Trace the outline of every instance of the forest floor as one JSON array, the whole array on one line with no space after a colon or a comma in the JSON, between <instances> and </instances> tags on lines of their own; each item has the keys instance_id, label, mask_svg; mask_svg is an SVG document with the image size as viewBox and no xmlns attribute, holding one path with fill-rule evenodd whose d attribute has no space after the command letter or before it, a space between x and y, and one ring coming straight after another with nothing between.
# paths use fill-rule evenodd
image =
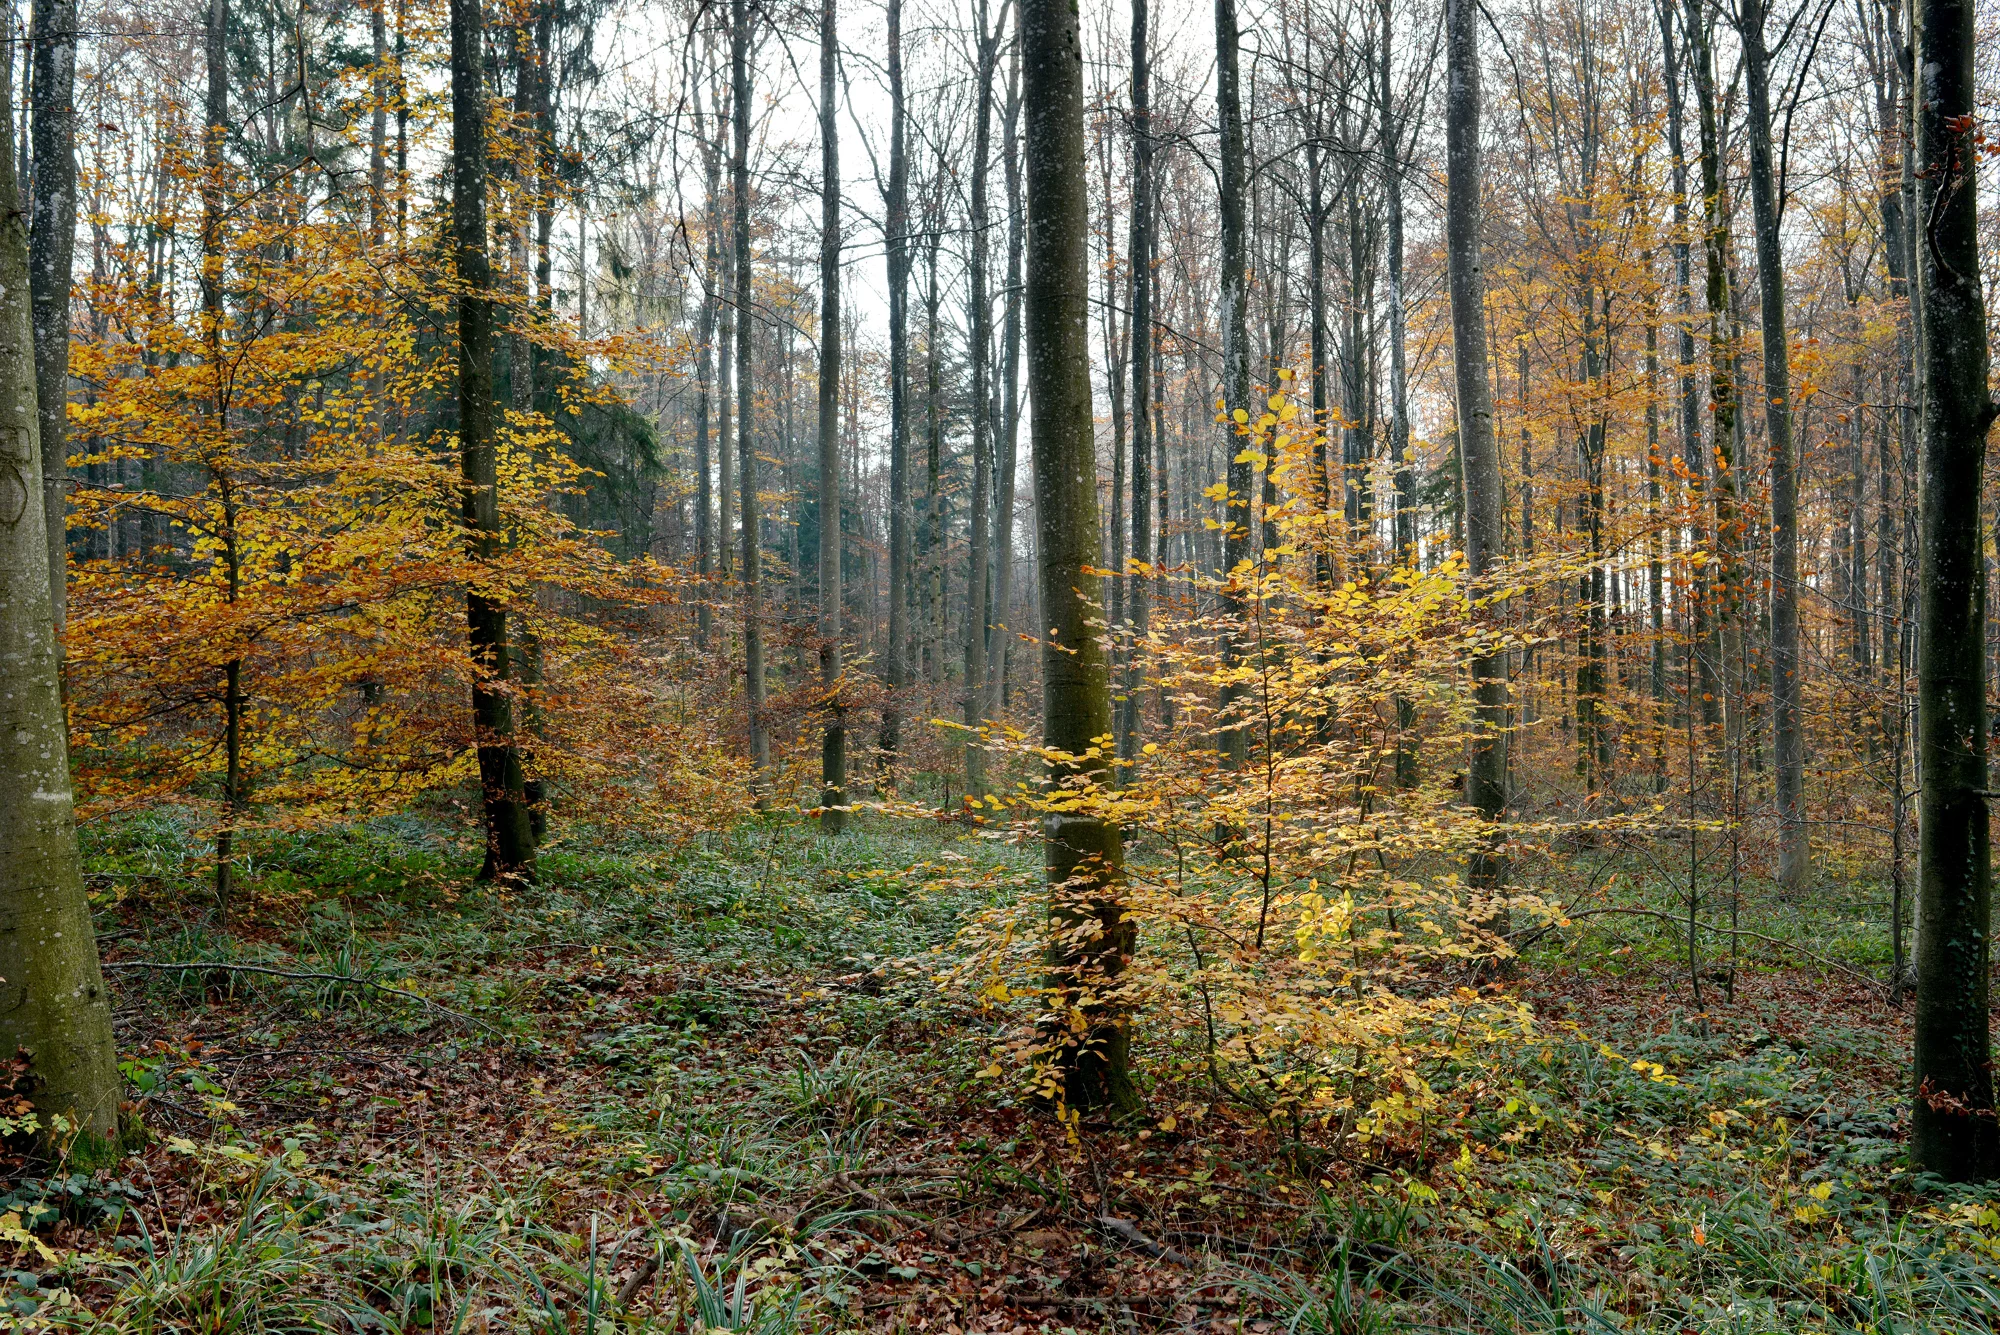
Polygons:
<instances>
[{"instance_id":1,"label":"forest floor","mask_svg":"<svg viewBox=\"0 0 2000 1335\"><path fill-rule=\"evenodd\" d=\"M1986 1331L2000 1323L2000 1211L1990 1199L1912 1178L1904 1162L1906 1015L1867 982L1773 945L1791 941L1857 973L1885 973L1880 894L1863 885L1800 909L1754 900L1735 980L1708 964L1698 1011L1675 929L1653 918L1605 915L1531 949L1510 983L1561 1039L1487 1075L1509 1098L1394 1164L1328 1161L1303 1174L1280 1133L1165 1056L1183 1039L1139 1026L1139 1067L1189 1073L1148 1083L1149 1124L1063 1126L989 1061L999 1022L937 984L962 922L994 899L1036 893L1040 852L945 823L865 821L836 841L785 818L665 849L593 835L551 848L530 894L475 888L462 816L449 812L258 844L227 934L189 915L200 885L190 831L164 814L93 832L86 852L147 1147L112 1172L20 1180L0 1207L0 1240L13 1251L0 1293L20 1329L237 1332L988 1331ZM991 876L936 876L939 866L994 870Z\"/></svg>"}]
</instances>

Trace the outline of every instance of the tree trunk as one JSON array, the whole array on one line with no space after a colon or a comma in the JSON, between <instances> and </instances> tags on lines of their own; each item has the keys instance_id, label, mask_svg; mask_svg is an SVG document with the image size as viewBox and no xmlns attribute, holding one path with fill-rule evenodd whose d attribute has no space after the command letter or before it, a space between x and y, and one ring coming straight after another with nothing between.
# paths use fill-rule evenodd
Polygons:
<instances>
[{"instance_id":1,"label":"tree trunk","mask_svg":"<svg viewBox=\"0 0 2000 1335\"><path fill-rule=\"evenodd\" d=\"M845 707L840 698L842 670L842 547L839 397L842 353L840 287L841 234L837 80L837 0L822 0L820 41L821 49L820 128L822 141L821 312L818 410L820 663L829 712L822 743L822 831L834 835L845 829L846 765Z\"/></svg>"},{"instance_id":2,"label":"tree trunk","mask_svg":"<svg viewBox=\"0 0 2000 1335\"><path fill-rule=\"evenodd\" d=\"M742 570L741 575L747 718L753 778L760 804L765 801L771 758L765 710L766 685L762 635L760 503L753 433L754 394L751 244L749 162L751 85L749 71L750 15L747 0L732 0L731 45L733 140L732 170L735 264L737 433L738 437L738 483L741 505Z\"/></svg>"},{"instance_id":3,"label":"tree trunk","mask_svg":"<svg viewBox=\"0 0 2000 1335\"><path fill-rule=\"evenodd\" d=\"M976 799L985 794L985 740L980 734L984 721L987 631L991 619L989 564L992 428L990 381L990 302L988 294L987 181L990 171L992 88L1002 29L987 30L987 10L983 0L978 9L978 43L975 134L970 186L970 299L968 317L970 340L973 482L968 540L969 558L964 646L963 719L967 732L964 754L966 797Z\"/></svg>"},{"instance_id":4,"label":"tree trunk","mask_svg":"<svg viewBox=\"0 0 2000 1335\"><path fill-rule=\"evenodd\" d=\"M1691 48L1691 74L1698 104L1710 390L1713 528L1717 553L1716 572L1697 596L1709 611L1708 637L1698 648L1715 665L1713 693L1704 692L1704 721L1710 725L1723 724L1734 734L1741 704L1731 706L1729 684L1738 659L1734 650L1742 608L1742 574L1737 555L1742 537L1737 509L1736 439L1739 428L1728 265L1728 222L1722 195L1722 150L1711 36L1703 0L1686 0L1686 22Z\"/></svg>"},{"instance_id":5,"label":"tree trunk","mask_svg":"<svg viewBox=\"0 0 2000 1335\"><path fill-rule=\"evenodd\" d=\"M1108 664L1094 626L1102 579L1091 573L1099 543L1089 339L1086 233L1089 214L1083 140L1083 61L1076 8L1066 0L1022 0L1020 25L1024 74L1024 143L1027 197L1025 328L1037 503L1039 578L1047 640L1043 651L1044 745L1063 758L1049 763L1050 788L1102 785L1109 777L1103 758L1085 756L1112 725ZM1122 848L1119 829L1085 806L1045 817L1052 936L1048 962L1060 1011L1052 1027L1068 1107L1128 1112L1139 1106L1129 1067L1129 1031L1123 1009L1103 999L1129 961L1136 935L1121 906Z\"/></svg>"},{"instance_id":6,"label":"tree trunk","mask_svg":"<svg viewBox=\"0 0 2000 1335\"><path fill-rule=\"evenodd\" d=\"M1238 439L1256 415L1251 404L1247 320L1249 255L1245 227L1246 151L1239 82L1239 35L1236 0L1216 0L1217 86L1219 127L1219 192L1223 437L1228 495L1224 506L1223 569L1226 626L1222 635L1221 658L1224 673L1233 673L1242 663L1247 630L1239 570L1250 558L1252 465ZM1245 688L1231 680L1221 690L1222 729L1219 740L1225 764L1240 769L1248 759L1248 732L1240 715Z\"/></svg>"},{"instance_id":7,"label":"tree trunk","mask_svg":"<svg viewBox=\"0 0 2000 1335\"><path fill-rule=\"evenodd\" d=\"M715 344L720 301L720 146L703 135L702 144L706 182L706 216L702 303L699 334L696 448L696 571L701 586L697 608L697 643L705 655L709 647L713 631L712 591L708 587L716 566L715 503L712 471L715 370ZM726 458L727 444L725 433L722 451ZM721 117L717 108L718 139Z\"/></svg>"},{"instance_id":8,"label":"tree trunk","mask_svg":"<svg viewBox=\"0 0 2000 1335\"><path fill-rule=\"evenodd\" d=\"M1135 565L1128 577L1127 608L1130 630L1121 693L1118 747L1120 758L1130 763L1137 758L1143 721L1140 648L1148 632L1152 575L1143 568L1152 557L1153 349L1153 157L1150 100L1149 0L1133 0L1131 22L1131 108L1132 164L1129 260L1131 310L1128 337L1130 346L1131 518L1130 554Z\"/></svg>"},{"instance_id":9,"label":"tree trunk","mask_svg":"<svg viewBox=\"0 0 2000 1335\"><path fill-rule=\"evenodd\" d=\"M493 313L486 231L486 144L483 21L479 0L452 0L450 8L452 103L452 236L459 297L458 399L463 522L475 569L494 558L501 542L494 435ZM486 829L486 850L480 878L525 881L535 878L535 851L522 763L514 742L513 710L507 685L512 669L506 612L493 591L475 581L467 589L468 640L474 668L473 709Z\"/></svg>"},{"instance_id":10,"label":"tree trunk","mask_svg":"<svg viewBox=\"0 0 2000 1335\"><path fill-rule=\"evenodd\" d=\"M1990 885L1982 497L1986 436L1997 412L1988 385L1989 357L1979 259L1976 166L1975 5L1969 0L1921 0L1916 6L1918 217L1929 219L1916 270L1921 300L1920 362L1924 475L1919 665L1920 893L1911 1152L1915 1166L1953 1180L1982 1180L2000 1171L2000 1127L1996 1127L1988 998L1990 966Z\"/></svg>"},{"instance_id":11,"label":"tree trunk","mask_svg":"<svg viewBox=\"0 0 2000 1335\"><path fill-rule=\"evenodd\" d=\"M998 489L991 560L994 566L992 621L996 624L988 649L986 718L1001 718L1006 702L1007 674L1013 636L1006 628L1012 612L1014 565L1014 527L1016 511L1021 335L1021 290L1025 223L1019 148L1020 98L1019 42L1014 43L1007 109L1003 121L1003 154L1008 206L1008 251L1002 355L1001 422L998 437Z\"/></svg>"},{"instance_id":12,"label":"tree trunk","mask_svg":"<svg viewBox=\"0 0 2000 1335\"><path fill-rule=\"evenodd\" d=\"M228 378L224 356L224 201L223 197L224 143L228 128L226 33L228 24L227 0L211 0L205 33L206 82L202 246L203 335L210 377L210 470L222 500L222 520L217 534L226 577L226 598L234 604L240 592L241 550L238 539L236 496L226 457L229 428ZM243 687L242 659L238 655L223 664L223 817L216 836L215 894L218 924L226 929L233 892L233 836L245 803L242 736L246 700Z\"/></svg>"},{"instance_id":13,"label":"tree trunk","mask_svg":"<svg viewBox=\"0 0 2000 1335\"><path fill-rule=\"evenodd\" d=\"M0 661L8 687L0 694L0 893L0 1052L26 1054L30 1078L18 1086L44 1117L62 1114L82 1131L70 1159L86 1169L110 1159L122 1089L112 1036L110 999L101 974L75 834L65 721L61 695L41 473L27 234L11 152L0 163L0 396L15 427L0 434ZM12 44L0 53L0 143L13 144Z\"/></svg>"},{"instance_id":14,"label":"tree trunk","mask_svg":"<svg viewBox=\"0 0 2000 1335\"><path fill-rule=\"evenodd\" d=\"M888 283L890 412L888 600L888 642L884 657L889 690L885 696L879 738L883 774L892 787L900 744L901 692L910 684L907 652L911 554L909 503L909 387L908 290L910 273L906 101L903 79L901 31L902 0L887 0L887 65L891 102L889 174L884 203Z\"/></svg>"},{"instance_id":15,"label":"tree trunk","mask_svg":"<svg viewBox=\"0 0 2000 1335\"><path fill-rule=\"evenodd\" d=\"M1477 8L1472 0L1446 0L1447 267L1453 334L1458 445L1463 482L1465 545L1469 579L1476 586L1492 574L1503 542L1500 468L1494 432L1485 329L1485 290L1481 251L1482 175L1480 136L1481 82ZM1475 692L1477 732L1472 745L1466 790L1469 801L1485 821L1498 822L1506 806L1505 652L1491 652L1474 657L1471 666ZM1475 890L1493 895L1504 881L1504 863L1499 853L1485 848L1473 857L1469 878ZM1505 931L1505 909L1483 910L1482 919L1492 930Z\"/></svg>"},{"instance_id":16,"label":"tree trunk","mask_svg":"<svg viewBox=\"0 0 2000 1335\"><path fill-rule=\"evenodd\" d=\"M1788 895L1803 894L1810 875L1810 848L1803 804L1804 745L1801 700L1803 665L1799 647L1797 489L1781 234L1781 202L1771 132L1769 57L1764 38L1764 0L1741 0L1740 28L1744 43L1749 100L1750 172L1757 243L1764 372L1765 419L1769 450L1772 531L1771 660L1775 776L1780 835L1780 883Z\"/></svg>"},{"instance_id":17,"label":"tree trunk","mask_svg":"<svg viewBox=\"0 0 2000 1335\"><path fill-rule=\"evenodd\" d=\"M71 279L76 210L75 111L73 104L78 20L75 0L38 0L33 15L32 130L32 195L28 258L34 337L34 356L49 578L60 676L66 620L67 414Z\"/></svg>"}]
</instances>

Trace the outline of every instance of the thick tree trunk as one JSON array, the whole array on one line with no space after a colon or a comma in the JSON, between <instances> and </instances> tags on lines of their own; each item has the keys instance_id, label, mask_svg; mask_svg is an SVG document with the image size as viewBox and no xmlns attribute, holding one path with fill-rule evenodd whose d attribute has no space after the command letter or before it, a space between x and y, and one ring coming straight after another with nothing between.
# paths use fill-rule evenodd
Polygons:
<instances>
[{"instance_id":1,"label":"thick tree trunk","mask_svg":"<svg viewBox=\"0 0 2000 1335\"><path fill-rule=\"evenodd\" d=\"M1789 895L1803 894L1810 875L1810 848L1803 804L1804 745L1801 700L1803 665L1799 647L1797 483L1781 234L1781 203L1771 129L1769 54L1764 44L1765 0L1741 0L1740 28L1744 43L1749 100L1750 170L1759 272L1766 428L1770 460L1772 571L1771 606L1771 670L1776 798L1780 828L1780 883Z\"/></svg>"},{"instance_id":2,"label":"thick tree trunk","mask_svg":"<svg viewBox=\"0 0 2000 1335\"><path fill-rule=\"evenodd\" d=\"M822 0L820 36L821 54L820 129L822 141L821 312L818 410L820 663L828 713L822 744L821 829L835 835L844 829L846 814L846 709L840 698L842 671L842 531L839 432L839 396L842 359L840 285L841 240L837 78L837 0Z\"/></svg>"},{"instance_id":3,"label":"thick tree trunk","mask_svg":"<svg viewBox=\"0 0 2000 1335\"><path fill-rule=\"evenodd\" d=\"M483 21L479 0L452 0L450 8L452 100L452 235L456 274L461 287L458 316L459 425L463 524L475 568L492 559L501 542L494 435L493 304L487 294L491 280L486 231L486 146ZM507 684L512 668L506 610L494 591L475 582L467 590L468 637L474 669L473 706L486 829L486 849L481 879L532 880L535 873L535 850L521 758L514 744L513 710Z\"/></svg>"},{"instance_id":4,"label":"thick tree trunk","mask_svg":"<svg viewBox=\"0 0 2000 1335\"><path fill-rule=\"evenodd\" d=\"M1050 763L1051 790L1106 782L1104 759L1084 757L1111 726L1109 668L1094 626L1102 579L1089 572L1099 555L1099 531L1089 354L1086 232L1089 214L1083 143L1083 63L1077 12L1069 0L1022 0L1026 183L1028 202L1025 309L1032 448L1037 500L1039 576L1047 641L1043 650L1044 744L1065 759ZM1050 813L1045 821L1052 922L1049 967L1062 1011L1052 1028L1068 1106L1131 1111L1139 1105L1129 1068L1129 1030L1122 1009L1104 999L1129 961L1136 933L1121 907L1122 845L1118 827L1087 809Z\"/></svg>"},{"instance_id":5,"label":"thick tree trunk","mask_svg":"<svg viewBox=\"0 0 2000 1335\"><path fill-rule=\"evenodd\" d=\"M1982 498L1986 439L1997 410L1990 394L1985 308L1980 280L1976 162L1975 6L1971 0L1921 0L1916 6L1916 152L1920 160L1918 216L1929 220L1916 269L1921 299L1920 362L1924 475L1919 669L1920 893L1911 1152L1915 1166L1953 1180L1978 1180L2000 1173L2000 1126L1996 1126L1988 997L1990 970L1990 879Z\"/></svg>"},{"instance_id":6,"label":"thick tree trunk","mask_svg":"<svg viewBox=\"0 0 2000 1335\"><path fill-rule=\"evenodd\" d=\"M33 12L32 137L32 193L28 259L33 320L34 354L48 566L58 657L62 657L66 620L67 415L71 280L76 211L75 112L73 104L78 22L76 0L38 0Z\"/></svg>"},{"instance_id":7,"label":"thick tree trunk","mask_svg":"<svg viewBox=\"0 0 2000 1335\"><path fill-rule=\"evenodd\" d=\"M761 514L753 430L754 397L751 241L749 163L751 86L749 69L750 15L747 0L732 0L731 49L733 138L732 169L735 262L737 438L738 483L741 505L741 582L747 718L751 762L760 803L764 801L772 761L765 707L766 689L762 631L761 576Z\"/></svg>"},{"instance_id":8,"label":"thick tree trunk","mask_svg":"<svg viewBox=\"0 0 2000 1335\"><path fill-rule=\"evenodd\" d=\"M1250 401L1250 353L1247 330L1249 252L1245 226L1246 151L1239 78L1239 35L1236 0L1215 0L1219 145L1219 197L1223 419L1221 423L1226 472L1222 571L1226 625L1223 631L1221 661L1225 673L1232 673L1242 664L1248 631L1241 582L1250 553L1253 470L1238 436L1257 415ZM1222 730L1218 740L1226 764L1240 769L1248 759L1248 731L1240 715L1246 690L1230 680L1221 691Z\"/></svg>"},{"instance_id":9,"label":"thick tree trunk","mask_svg":"<svg viewBox=\"0 0 2000 1335\"><path fill-rule=\"evenodd\" d=\"M906 98L903 79L901 29L902 0L887 0L887 65L891 102L889 173L884 202L888 284L890 411L888 602L888 641L884 658L888 686L879 735L882 771L892 786L900 743L901 693L909 684L908 615L912 594L909 480L909 377L908 290L910 273Z\"/></svg>"},{"instance_id":10,"label":"thick tree trunk","mask_svg":"<svg viewBox=\"0 0 2000 1335\"><path fill-rule=\"evenodd\" d=\"M1458 444L1464 491L1464 525L1468 576L1475 586L1493 573L1503 542L1501 480L1495 439L1485 331L1485 290L1481 248L1482 187L1480 62L1477 7L1472 0L1446 0L1447 267L1453 334ZM1472 663L1478 733L1473 740L1466 788L1469 801L1485 821L1498 822L1507 801L1505 653L1495 652L1476 656ZM1470 880L1476 891L1493 895L1504 881L1505 865L1499 853L1483 849L1472 860ZM1490 928L1505 930L1505 909L1489 909L1481 915Z\"/></svg>"},{"instance_id":11,"label":"thick tree trunk","mask_svg":"<svg viewBox=\"0 0 2000 1335\"><path fill-rule=\"evenodd\" d=\"M8 684L0 694L0 942L0 1052L26 1054L30 1078L18 1086L45 1118L61 1114L81 1130L70 1161L85 1168L109 1160L122 1090L112 1036L110 1000L101 973L76 840L51 585L35 395L37 374L31 314L28 241L12 153L0 154L0 403L14 427L0 434L0 677ZM0 52L0 143L13 144L12 45Z\"/></svg>"}]
</instances>

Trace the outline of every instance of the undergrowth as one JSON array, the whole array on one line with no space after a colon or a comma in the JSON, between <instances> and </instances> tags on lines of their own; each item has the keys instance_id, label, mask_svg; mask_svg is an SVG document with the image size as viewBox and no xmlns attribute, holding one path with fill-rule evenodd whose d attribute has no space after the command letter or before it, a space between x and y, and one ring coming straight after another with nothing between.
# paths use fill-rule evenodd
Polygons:
<instances>
[{"instance_id":1,"label":"undergrowth","mask_svg":"<svg viewBox=\"0 0 2000 1335\"><path fill-rule=\"evenodd\" d=\"M1039 848L959 824L866 820L834 842L780 817L672 847L577 837L548 851L532 897L473 887L473 848L417 816L252 846L244 901L227 936L199 914L199 849L169 813L95 832L89 852L131 1088L152 1143L114 1173L21 1176L0 1203L7 1306L17 1329L104 1332L588 1331L969 1329L1569 1332L1973 1332L2000 1326L2000 1213L1989 1199L1911 1176L1903 1158L1897 1011L1770 944L1744 949L1695 1006L1683 938L1656 919L1597 917L1537 940L1507 983L1485 985L1534 1016L1534 1041L1430 1056L1422 1078L1455 1095L1396 1134L1307 1156L1299 1135L1215 1078L1199 1032L1141 1017L1138 1040L1149 1118L1121 1127L1055 1118L995 1056L1020 1018L954 980L964 925L1037 893ZM1880 953L1863 904L1842 933L1818 933L1762 898L1741 921L1864 970ZM1631 903L1674 902L1629 867Z\"/></svg>"}]
</instances>

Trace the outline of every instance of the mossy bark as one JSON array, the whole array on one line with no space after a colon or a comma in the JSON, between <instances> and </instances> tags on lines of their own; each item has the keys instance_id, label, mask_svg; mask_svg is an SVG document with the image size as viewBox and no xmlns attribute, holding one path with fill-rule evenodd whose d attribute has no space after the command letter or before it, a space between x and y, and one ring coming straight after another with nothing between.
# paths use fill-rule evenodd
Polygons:
<instances>
[{"instance_id":1,"label":"mossy bark","mask_svg":"<svg viewBox=\"0 0 2000 1335\"><path fill-rule=\"evenodd\" d=\"M121 1088L112 1036L109 998L100 968L76 842L49 566L48 512L45 508L28 277L28 236L11 154L0 154L0 1060L24 1054L28 1063L27 1094L47 1125L59 1114L77 1131L73 1148L87 1153L115 1137ZM0 58L0 123L6 143L13 144L11 47Z\"/></svg>"},{"instance_id":2,"label":"mossy bark","mask_svg":"<svg viewBox=\"0 0 2000 1335\"><path fill-rule=\"evenodd\" d=\"M1038 526L1038 557L1043 616L1044 742L1067 759L1050 764L1049 781L1054 792L1105 785L1112 728L1109 663L1094 620L1102 599L1102 578L1092 572L1100 544L1088 331L1089 295L1085 240L1088 210L1083 141L1083 72L1078 13L1071 0L1025 0L1020 11L1027 200L1025 329ZM1129 1067L1129 1028L1117 988L1134 946L1134 925L1122 913L1122 840L1117 826L1094 813L1087 799L1045 821L1051 940L1047 961L1064 1032L1056 1033L1065 1102L1072 1108L1131 1112L1139 1103Z\"/></svg>"}]
</instances>

